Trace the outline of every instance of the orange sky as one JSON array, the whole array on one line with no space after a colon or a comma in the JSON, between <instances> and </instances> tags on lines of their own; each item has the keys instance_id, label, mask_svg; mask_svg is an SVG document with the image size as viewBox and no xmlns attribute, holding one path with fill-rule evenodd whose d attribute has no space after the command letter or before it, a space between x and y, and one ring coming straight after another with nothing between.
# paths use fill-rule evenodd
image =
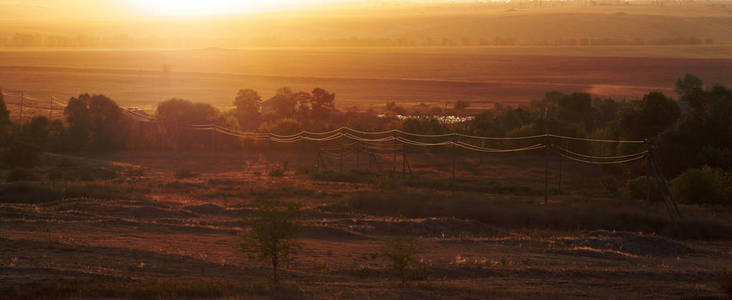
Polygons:
<instances>
[{"instance_id":1,"label":"orange sky","mask_svg":"<svg viewBox=\"0 0 732 300\"><path fill-rule=\"evenodd\" d=\"M427 0L423 1L409 0L0 0L0 20L85 19L126 19L132 17L190 18L241 15L261 13L291 11L360 5L377 6L386 4L405 3L450 1L448 0Z\"/></svg>"}]
</instances>

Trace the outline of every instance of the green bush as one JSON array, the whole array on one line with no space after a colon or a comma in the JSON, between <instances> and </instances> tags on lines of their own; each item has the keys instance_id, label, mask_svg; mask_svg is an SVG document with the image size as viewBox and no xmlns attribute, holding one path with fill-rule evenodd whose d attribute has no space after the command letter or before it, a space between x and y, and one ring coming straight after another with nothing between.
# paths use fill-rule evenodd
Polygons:
<instances>
[{"instance_id":1,"label":"green bush","mask_svg":"<svg viewBox=\"0 0 732 300\"><path fill-rule=\"evenodd\" d=\"M730 184L732 183L732 177L727 175L720 169L714 169L710 168L698 169L692 168L687 170L676 178L671 181L673 195L676 200L682 203L693 204L731 204L730 197L732 196Z\"/></svg>"},{"instance_id":2,"label":"green bush","mask_svg":"<svg viewBox=\"0 0 732 300\"><path fill-rule=\"evenodd\" d=\"M648 187L647 176L641 176L634 178L627 181L624 188L624 195L627 200L643 200L647 198ZM655 180L651 179L651 202L659 202L664 200L662 194L658 188Z\"/></svg>"},{"instance_id":3,"label":"green bush","mask_svg":"<svg viewBox=\"0 0 732 300\"><path fill-rule=\"evenodd\" d=\"M36 177L33 173L26 169L14 169L8 174L6 178L6 182L28 181L39 181L38 177Z\"/></svg>"},{"instance_id":4,"label":"green bush","mask_svg":"<svg viewBox=\"0 0 732 300\"><path fill-rule=\"evenodd\" d=\"M260 260L270 262L272 266L274 283L277 284L280 278L279 273L280 265L290 259L292 255L299 250L300 244L293 239L302 230L302 226L297 220L301 213L300 205L292 203L287 203L270 200L259 200L257 203L257 208L250 219L246 220L247 224L251 229L242 234L241 241L239 245L242 252L255 252Z\"/></svg>"},{"instance_id":5,"label":"green bush","mask_svg":"<svg viewBox=\"0 0 732 300\"><path fill-rule=\"evenodd\" d=\"M427 278L429 273L425 265L416 260L416 255L423 253L423 244L422 240L414 237L402 236L398 236L387 241L382 254L389 262L389 268L401 279L402 283L406 283L409 279L423 280Z\"/></svg>"}]
</instances>

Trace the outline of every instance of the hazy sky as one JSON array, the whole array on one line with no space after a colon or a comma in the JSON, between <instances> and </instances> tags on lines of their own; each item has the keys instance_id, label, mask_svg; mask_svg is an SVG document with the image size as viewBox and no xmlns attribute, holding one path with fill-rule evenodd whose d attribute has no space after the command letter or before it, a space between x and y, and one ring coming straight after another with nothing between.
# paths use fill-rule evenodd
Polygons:
<instances>
[{"instance_id":1,"label":"hazy sky","mask_svg":"<svg viewBox=\"0 0 732 300\"><path fill-rule=\"evenodd\" d=\"M423 1L409 0L0 0L0 20L14 19L19 20L62 19L114 19L136 17L163 17L168 18L189 17L207 17L239 15L243 14L286 11L324 7L326 3L329 7L336 6L361 5L379 5L387 3L420 2L438 2L451 0L427 0Z\"/></svg>"}]
</instances>

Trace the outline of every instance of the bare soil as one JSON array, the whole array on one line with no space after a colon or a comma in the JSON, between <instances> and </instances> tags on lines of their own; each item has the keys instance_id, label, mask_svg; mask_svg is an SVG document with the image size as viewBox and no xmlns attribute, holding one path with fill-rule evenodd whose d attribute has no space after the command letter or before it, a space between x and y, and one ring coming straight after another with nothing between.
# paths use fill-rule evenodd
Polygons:
<instances>
[{"instance_id":1,"label":"bare soil","mask_svg":"<svg viewBox=\"0 0 732 300\"><path fill-rule=\"evenodd\" d=\"M315 181L290 171L280 178L261 175L225 164L205 164L205 154L148 154L144 156L121 154L89 157L53 156L46 159L84 162L89 165L117 169L122 175L127 167L141 167L144 173L138 176L123 176L98 183L137 188L145 193L121 193L111 199L69 198L40 203L0 203L0 295L23 294L50 282L129 282L136 285L157 280L225 280L239 284L255 283L267 286L268 266L237 250L238 235L246 226L244 219L253 209L252 202L257 196L299 201L304 204L303 222L308 229L297 238L304 247L285 267L283 288L286 292L252 289L241 296L317 298L470 298L617 298L687 298L724 296L714 282L719 271L732 264L732 243L728 240L678 240L650 233L603 230L577 230L561 231L538 228L505 228L473 220L443 217L427 218L390 217L335 211L326 208L357 193L375 189L370 184ZM424 240L425 252L418 257L429 266L428 280L411 281L404 286L387 268L387 261L380 255L386 240L397 235L419 236ZM186 156L200 157L199 177L175 179L176 160ZM602 200L568 192L569 196L554 198L551 201ZM543 200L543 196L522 196L538 204ZM500 195L475 193L476 197L492 198ZM233 154L220 153L218 159L231 158Z\"/></svg>"}]
</instances>

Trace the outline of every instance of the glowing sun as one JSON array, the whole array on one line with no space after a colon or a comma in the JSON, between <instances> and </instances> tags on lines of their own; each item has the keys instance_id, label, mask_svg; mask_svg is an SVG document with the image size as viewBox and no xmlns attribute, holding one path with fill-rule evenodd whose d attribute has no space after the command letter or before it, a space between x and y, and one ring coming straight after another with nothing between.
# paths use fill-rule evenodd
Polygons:
<instances>
[{"instance_id":1,"label":"glowing sun","mask_svg":"<svg viewBox=\"0 0 732 300\"><path fill-rule=\"evenodd\" d=\"M143 14L155 16L174 17L199 17L223 15L231 15L272 11L285 10L306 2L314 3L319 1L267 0L125 0L130 4L137 9Z\"/></svg>"}]
</instances>

